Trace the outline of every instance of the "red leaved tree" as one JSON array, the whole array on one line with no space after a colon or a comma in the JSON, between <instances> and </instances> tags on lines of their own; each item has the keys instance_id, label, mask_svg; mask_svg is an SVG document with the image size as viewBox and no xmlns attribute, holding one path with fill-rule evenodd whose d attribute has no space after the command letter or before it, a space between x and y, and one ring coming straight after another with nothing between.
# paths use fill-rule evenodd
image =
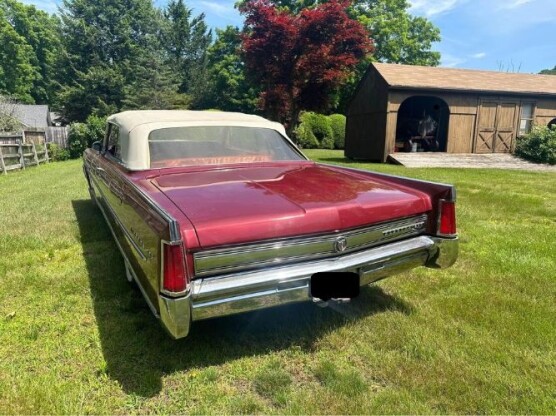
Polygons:
<instances>
[{"instance_id":1,"label":"red leaved tree","mask_svg":"<svg viewBox=\"0 0 556 416\"><path fill-rule=\"evenodd\" d=\"M240 11L246 18L242 45L245 63L251 80L262 86L261 105L268 117L279 120L287 125L290 134L296 124L301 110L323 111L330 105L330 97L345 82L351 71L360 60L374 48L364 27L357 21L350 18L345 11L349 4L345 1L333 0L315 7L304 9L296 16L287 10L280 9L269 0L252 0L246 2L240 7Z\"/></svg>"}]
</instances>

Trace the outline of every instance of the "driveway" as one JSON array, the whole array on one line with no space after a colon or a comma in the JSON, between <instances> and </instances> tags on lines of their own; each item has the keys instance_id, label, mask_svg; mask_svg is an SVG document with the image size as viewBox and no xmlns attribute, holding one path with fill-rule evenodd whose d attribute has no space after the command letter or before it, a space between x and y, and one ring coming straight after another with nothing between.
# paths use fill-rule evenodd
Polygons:
<instances>
[{"instance_id":1,"label":"driveway","mask_svg":"<svg viewBox=\"0 0 556 416\"><path fill-rule=\"evenodd\" d=\"M510 154L497 153L489 154L453 154L436 152L427 152L405 153L399 153L389 154L388 162L399 164L411 168L441 167L452 168L479 168L510 169L531 171L552 172L556 172L556 165L538 164L525 161Z\"/></svg>"}]
</instances>

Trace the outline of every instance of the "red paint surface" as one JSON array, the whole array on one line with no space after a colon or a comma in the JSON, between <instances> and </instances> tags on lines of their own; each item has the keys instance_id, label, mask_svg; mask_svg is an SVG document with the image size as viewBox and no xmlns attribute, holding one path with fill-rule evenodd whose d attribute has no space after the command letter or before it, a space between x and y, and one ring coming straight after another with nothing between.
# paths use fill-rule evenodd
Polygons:
<instances>
[{"instance_id":1,"label":"red paint surface","mask_svg":"<svg viewBox=\"0 0 556 416\"><path fill-rule=\"evenodd\" d=\"M145 189L169 212L179 210L193 225L201 247L208 247L307 234L313 234L353 228L417 214L431 210L431 199L426 193L339 168L320 165L309 162L282 162L245 165L155 170L133 174L129 177ZM160 192L168 198L166 203Z\"/></svg>"}]
</instances>

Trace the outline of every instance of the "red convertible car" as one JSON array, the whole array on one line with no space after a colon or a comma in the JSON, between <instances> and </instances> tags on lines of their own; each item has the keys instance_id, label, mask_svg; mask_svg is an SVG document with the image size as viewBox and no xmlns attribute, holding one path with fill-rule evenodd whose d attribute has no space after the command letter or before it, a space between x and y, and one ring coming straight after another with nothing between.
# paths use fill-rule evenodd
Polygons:
<instances>
[{"instance_id":1,"label":"red convertible car","mask_svg":"<svg viewBox=\"0 0 556 416\"><path fill-rule=\"evenodd\" d=\"M103 213L125 261L127 278L137 283L151 309L174 339L185 337L194 321L300 301L331 302L355 298L361 287L393 274L419 266L438 268L450 266L456 259L458 251L455 216L455 190L452 186L315 163L307 159L288 138L282 126L257 116L236 113L181 111L129 111L109 116L106 137L84 153L84 170L91 196Z\"/></svg>"}]
</instances>

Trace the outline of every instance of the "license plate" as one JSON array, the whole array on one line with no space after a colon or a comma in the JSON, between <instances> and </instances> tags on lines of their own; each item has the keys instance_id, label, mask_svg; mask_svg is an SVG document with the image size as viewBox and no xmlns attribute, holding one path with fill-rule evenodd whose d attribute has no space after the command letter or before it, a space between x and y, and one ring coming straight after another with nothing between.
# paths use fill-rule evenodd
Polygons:
<instances>
[{"instance_id":1,"label":"license plate","mask_svg":"<svg viewBox=\"0 0 556 416\"><path fill-rule=\"evenodd\" d=\"M332 299L339 299L354 298L359 295L360 287L359 274L352 272L320 272L311 276L310 287L310 293L312 297L326 301Z\"/></svg>"}]
</instances>

